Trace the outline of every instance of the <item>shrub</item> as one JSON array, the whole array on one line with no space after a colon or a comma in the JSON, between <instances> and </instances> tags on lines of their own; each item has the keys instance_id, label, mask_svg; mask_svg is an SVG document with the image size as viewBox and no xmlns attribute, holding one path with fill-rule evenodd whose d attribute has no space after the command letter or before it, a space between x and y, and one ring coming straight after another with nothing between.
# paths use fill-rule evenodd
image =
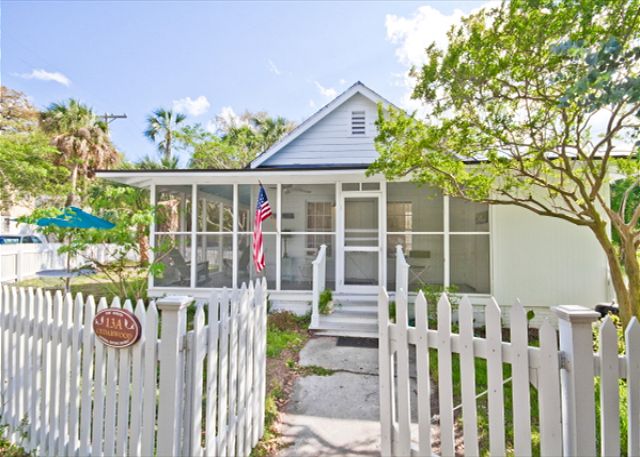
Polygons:
<instances>
[{"instance_id":1,"label":"shrub","mask_svg":"<svg viewBox=\"0 0 640 457\"><path fill-rule=\"evenodd\" d=\"M332 311L331 306L331 302L333 298L331 290L327 289L320 293L319 302L319 312L324 315L328 315Z\"/></svg>"}]
</instances>

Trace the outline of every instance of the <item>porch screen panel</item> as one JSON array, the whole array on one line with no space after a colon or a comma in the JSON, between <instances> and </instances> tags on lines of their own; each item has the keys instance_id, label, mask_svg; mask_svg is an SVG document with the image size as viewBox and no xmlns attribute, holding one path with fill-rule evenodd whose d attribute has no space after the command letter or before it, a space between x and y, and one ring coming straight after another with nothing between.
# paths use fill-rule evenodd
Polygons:
<instances>
[{"instance_id":1,"label":"porch screen panel","mask_svg":"<svg viewBox=\"0 0 640 457\"><path fill-rule=\"evenodd\" d=\"M428 285L444 285L444 235L428 235L402 234L400 235L387 235L387 288L394 291L396 287L395 273L396 269L396 246L401 244L406 259L409 264L409 289L413 291Z\"/></svg>"},{"instance_id":2,"label":"porch screen panel","mask_svg":"<svg viewBox=\"0 0 640 457\"><path fill-rule=\"evenodd\" d=\"M238 232L253 233L253 223L255 216L259 185L254 185L240 184L238 187ZM273 215L262 223L262 228L263 232L268 232L275 233L277 225L276 219L278 210L277 205L277 185L264 185L265 190L272 210Z\"/></svg>"},{"instance_id":3,"label":"porch screen panel","mask_svg":"<svg viewBox=\"0 0 640 457\"><path fill-rule=\"evenodd\" d=\"M196 256L197 260L196 283L196 287L208 288L233 287L233 234L221 233L220 234L198 235L197 237Z\"/></svg>"},{"instance_id":4,"label":"porch screen panel","mask_svg":"<svg viewBox=\"0 0 640 457\"><path fill-rule=\"evenodd\" d=\"M312 290L312 262L316 257L321 244L327 245L327 254L326 273L327 287L334 288L335 280L335 249L336 205L335 184L281 184L281 198L282 204L280 240L281 244L281 290Z\"/></svg>"},{"instance_id":5,"label":"porch screen panel","mask_svg":"<svg viewBox=\"0 0 640 457\"><path fill-rule=\"evenodd\" d=\"M313 270L312 263L318 253L320 244L327 244L326 271L326 287L333 289L335 285L335 235L329 234L322 235L296 234L283 233L281 238L282 240L281 255L281 290L312 290L312 274Z\"/></svg>"},{"instance_id":6,"label":"porch screen panel","mask_svg":"<svg viewBox=\"0 0 640 457\"><path fill-rule=\"evenodd\" d=\"M191 277L191 235L179 234L163 234L156 236L156 248L158 261L164 266L164 271L159 275L154 277L154 286L161 287L190 287Z\"/></svg>"},{"instance_id":7,"label":"porch screen panel","mask_svg":"<svg viewBox=\"0 0 640 457\"><path fill-rule=\"evenodd\" d=\"M451 284L455 285L458 291L462 293L472 293L485 294L490 293L490 268L489 235L457 235L453 234L450 239L451 277Z\"/></svg>"},{"instance_id":8,"label":"porch screen panel","mask_svg":"<svg viewBox=\"0 0 640 457\"><path fill-rule=\"evenodd\" d=\"M240 234L238 237L238 288L243 282L248 283L248 281L258 278L266 277L269 289L275 289L276 281L277 256L276 247L276 235L263 235L263 246L266 264L264 270L259 273L256 272L253 260L253 234Z\"/></svg>"},{"instance_id":9,"label":"porch screen panel","mask_svg":"<svg viewBox=\"0 0 640 457\"><path fill-rule=\"evenodd\" d=\"M443 232L444 228L443 215L443 198L440 190L425 186L419 186L415 183L388 183L387 188L387 232Z\"/></svg>"},{"instance_id":10,"label":"porch screen panel","mask_svg":"<svg viewBox=\"0 0 640 457\"><path fill-rule=\"evenodd\" d=\"M199 185L197 188L197 231L206 233L217 232L233 232L233 185Z\"/></svg>"},{"instance_id":11,"label":"porch screen panel","mask_svg":"<svg viewBox=\"0 0 640 457\"><path fill-rule=\"evenodd\" d=\"M156 216L156 232L173 233L181 233L190 232L192 227L192 220L191 215L192 207L191 203L192 197L192 186L189 185L185 186L156 186L156 204L158 208Z\"/></svg>"},{"instance_id":12,"label":"porch screen panel","mask_svg":"<svg viewBox=\"0 0 640 457\"><path fill-rule=\"evenodd\" d=\"M489 205L482 203L472 202L457 198L450 198L450 232L489 232Z\"/></svg>"}]
</instances>

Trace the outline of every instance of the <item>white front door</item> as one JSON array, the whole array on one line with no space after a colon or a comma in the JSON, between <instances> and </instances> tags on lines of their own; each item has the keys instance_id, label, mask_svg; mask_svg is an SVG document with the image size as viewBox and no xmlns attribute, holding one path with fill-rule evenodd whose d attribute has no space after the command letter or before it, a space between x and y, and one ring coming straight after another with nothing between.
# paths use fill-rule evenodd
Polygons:
<instances>
[{"instance_id":1,"label":"white front door","mask_svg":"<svg viewBox=\"0 0 640 457\"><path fill-rule=\"evenodd\" d=\"M341 217L341 233L338 254L338 265L339 279L338 290L347 292L376 293L381 282L382 272L382 260L381 211L380 207L381 195L377 192L343 192L340 199Z\"/></svg>"}]
</instances>

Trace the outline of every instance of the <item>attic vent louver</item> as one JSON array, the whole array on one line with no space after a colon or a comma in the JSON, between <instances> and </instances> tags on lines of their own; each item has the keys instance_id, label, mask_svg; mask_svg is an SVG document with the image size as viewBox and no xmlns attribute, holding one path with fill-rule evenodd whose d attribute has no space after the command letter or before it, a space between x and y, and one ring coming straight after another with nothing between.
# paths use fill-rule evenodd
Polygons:
<instances>
[{"instance_id":1,"label":"attic vent louver","mask_svg":"<svg viewBox=\"0 0 640 457\"><path fill-rule=\"evenodd\" d=\"M351 135L365 135L365 111L352 111L351 116Z\"/></svg>"}]
</instances>

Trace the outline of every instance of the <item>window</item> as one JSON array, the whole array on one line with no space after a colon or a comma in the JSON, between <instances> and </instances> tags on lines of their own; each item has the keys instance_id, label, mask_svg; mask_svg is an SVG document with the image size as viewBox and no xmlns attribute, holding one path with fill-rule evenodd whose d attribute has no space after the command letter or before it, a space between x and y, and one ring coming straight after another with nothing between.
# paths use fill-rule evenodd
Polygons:
<instances>
[{"instance_id":1,"label":"window","mask_svg":"<svg viewBox=\"0 0 640 457\"><path fill-rule=\"evenodd\" d=\"M389 202L387 208L387 230L391 232L408 232L412 231L412 202Z\"/></svg>"},{"instance_id":2,"label":"window","mask_svg":"<svg viewBox=\"0 0 640 457\"><path fill-rule=\"evenodd\" d=\"M306 232L331 232L333 229L333 222L334 206L333 202L307 202L307 221ZM315 235L307 235L306 242L307 250L313 252L317 251L323 243L329 246L332 239L331 235Z\"/></svg>"},{"instance_id":3,"label":"window","mask_svg":"<svg viewBox=\"0 0 640 457\"><path fill-rule=\"evenodd\" d=\"M351 116L351 135L365 135L366 131L365 124L365 110L360 110L358 111L352 111Z\"/></svg>"}]
</instances>

